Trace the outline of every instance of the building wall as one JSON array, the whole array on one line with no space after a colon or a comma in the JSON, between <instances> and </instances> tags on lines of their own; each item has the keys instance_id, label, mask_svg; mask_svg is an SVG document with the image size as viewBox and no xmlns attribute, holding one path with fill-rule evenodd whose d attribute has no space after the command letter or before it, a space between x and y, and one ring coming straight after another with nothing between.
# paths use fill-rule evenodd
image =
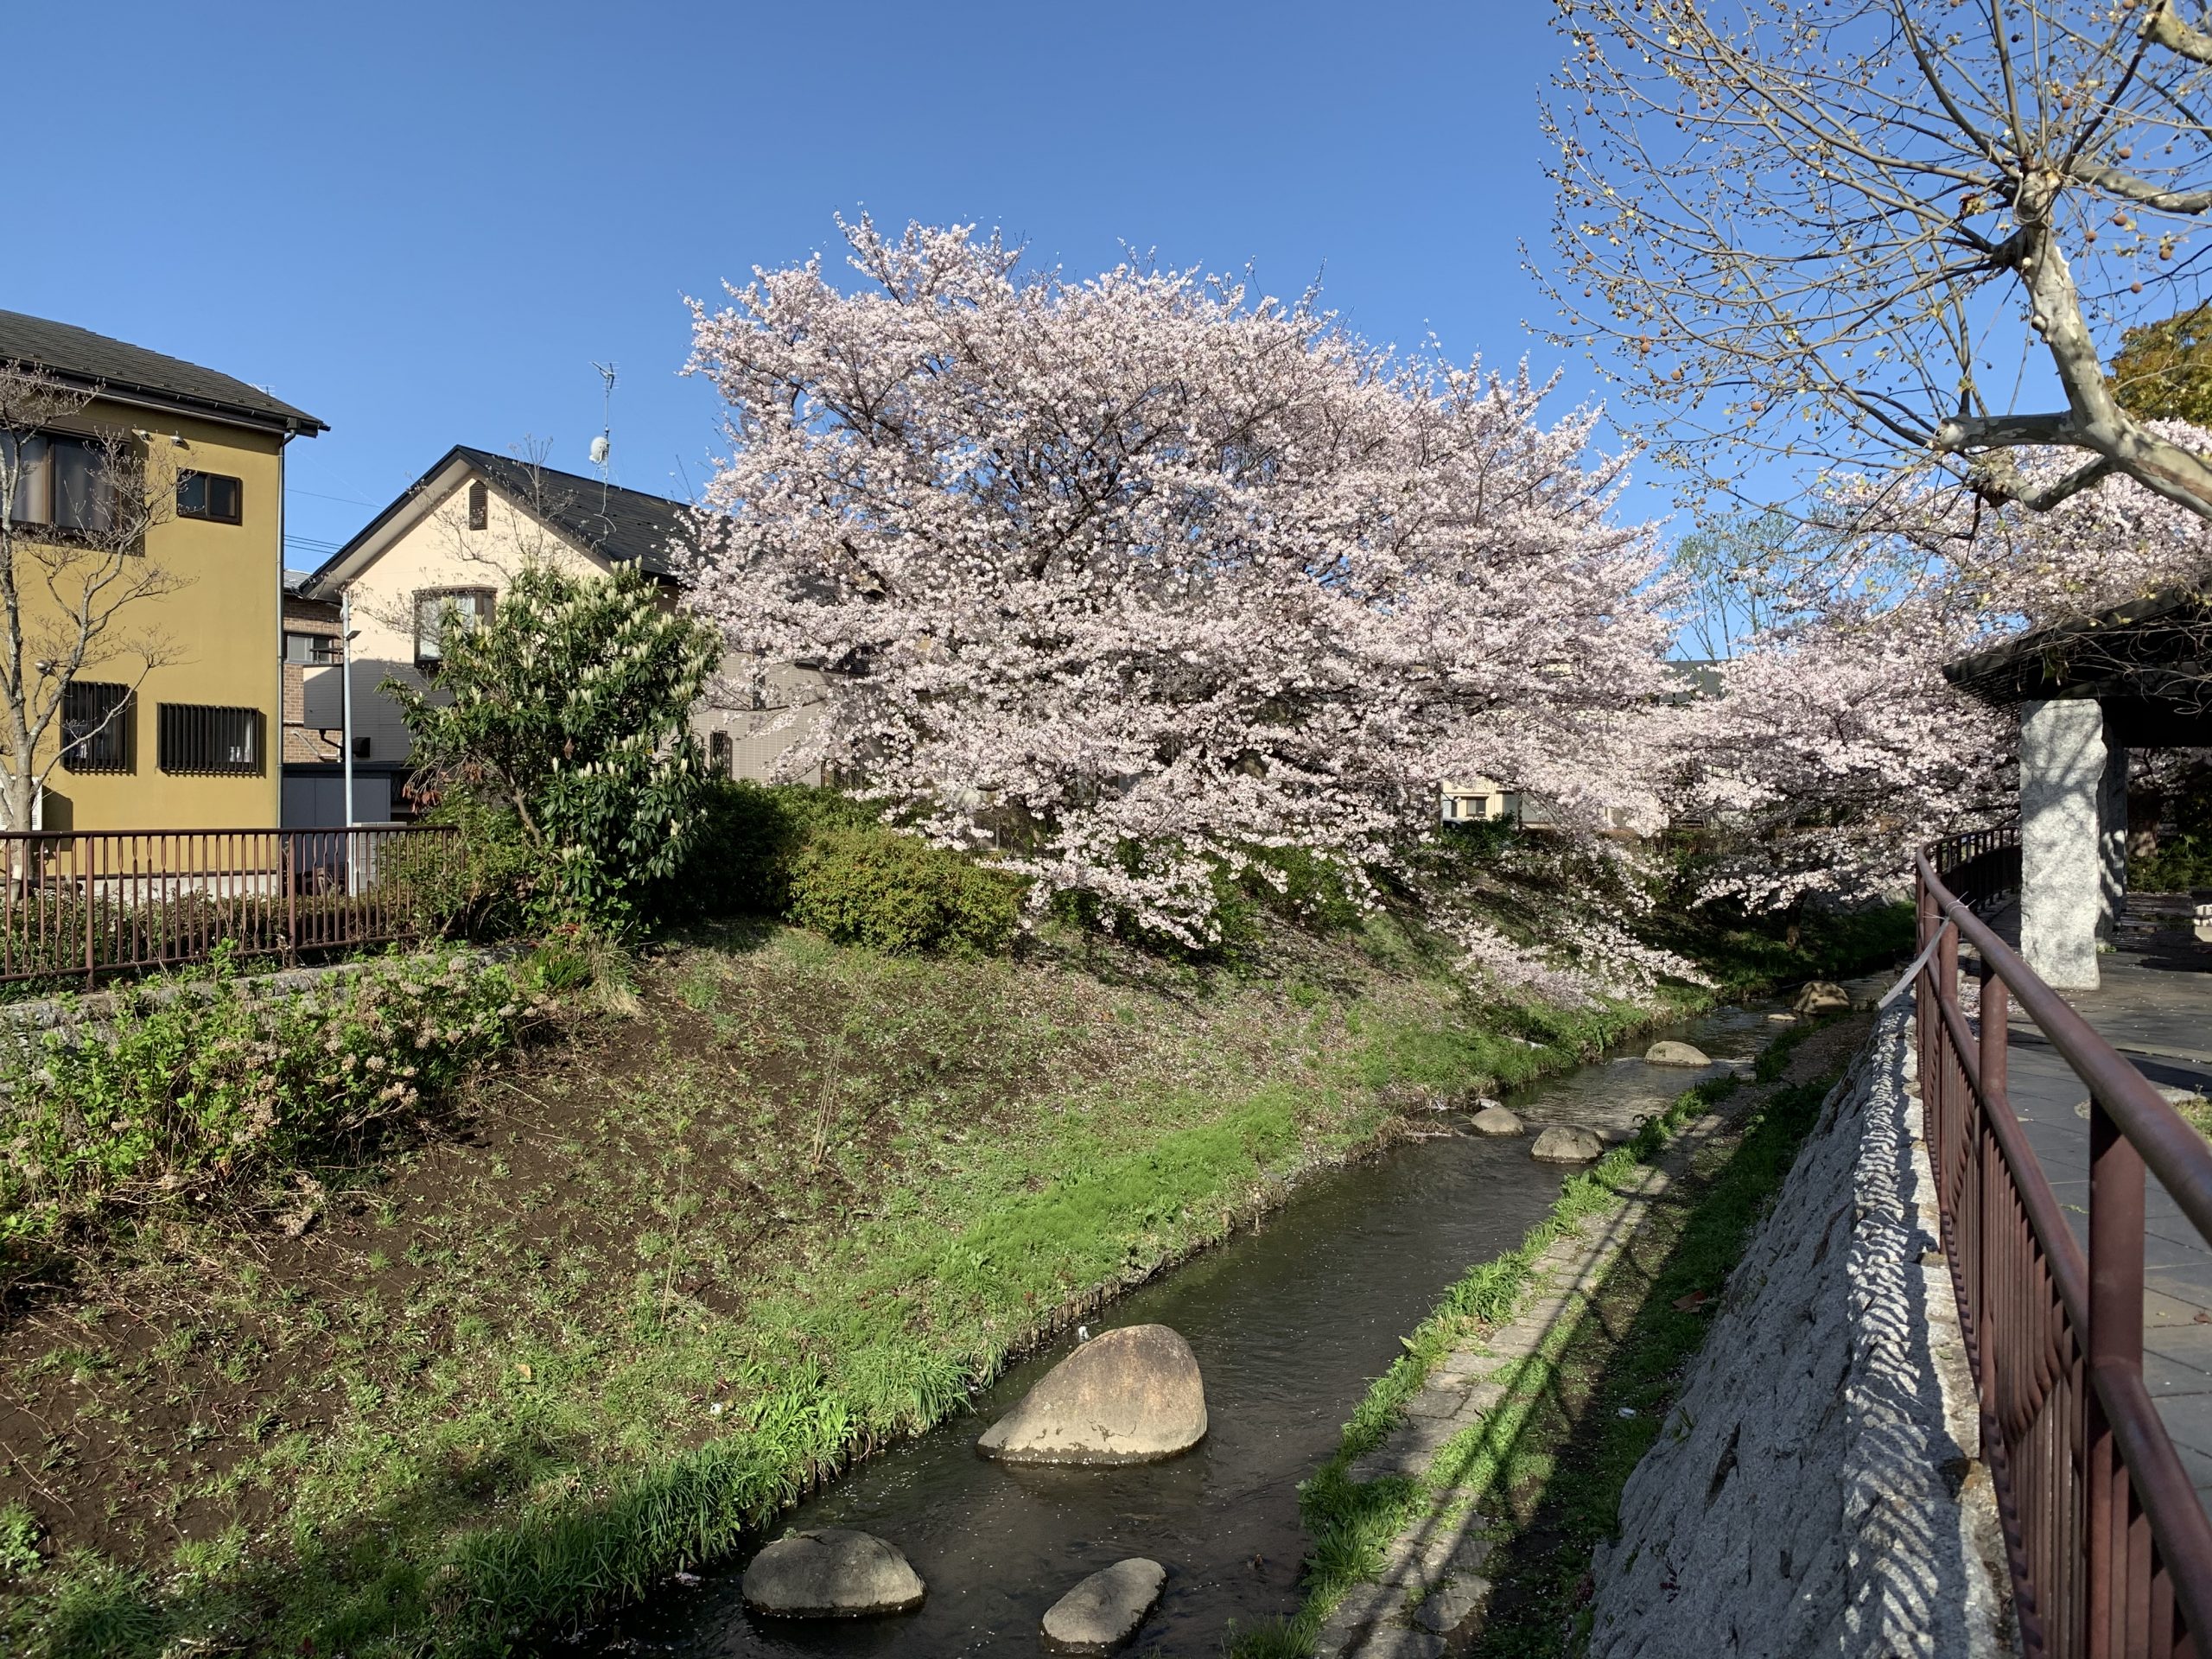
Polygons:
<instances>
[{"instance_id":1,"label":"building wall","mask_svg":"<svg viewBox=\"0 0 2212 1659\"><path fill-rule=\"evenodd\" d=\"M340 744L342 728L334 681L340 670L294 663L284 654L282 666L283 740L280 758L285 765L337 763L342 759ZM340 627L337 606L328 601L306 599L288 592L282 600L282 634L305 634L328 641L327 650L334 658L339 653Z\"/></svg>"},{"instance_id":2,"label":"building wall","mask_svg":"<svg viewBox=\"0 0 2212 1659\"><path fill-rule=\"evenodd\" d=\"M1508 792L1502 785L1486 778L1478 777L1446 782L1440 786L1440 819L1448 822L1470 822L1495 820L1508 816L1510 805Z\"/></svg>"},{"instance_id":3,"label":"building wall","mask_svg":"<svg viewBox=\"0 0 2212 1659\"><path fill-rule=\"evenodd\" d=\"M114 635L152 637L171 659L146 675L133 702L128 771L73 772L56 766L48 776L40 812L42 827L57 830L274 827L278 822L280 710L279 600L282 590L283 439L278 435L137 409L117 409L96 403L85 412L88 421L153 432L149 468L158 481L182 468L235 477L242 482L239 524L172 518L149 530L144 556L181 582L174 593L134 602L118 614ZM262 715L262 768L257 775L165 773L159 766L157 706L164 702L256 709ZM120 658L86 666L80 679L124 682L136 676L137 664ZM35 760L42 766L60 746L57 728Z\"/></svg>"},{"instance_id":4,"label":"building wall","mask_svg":"<svg viewBox=\"0 0 2212 1659\"><path fill-rule=\"evenodd\" d=\"M693 725L708 747L709 762L720 769L721 745L715 741L717 733L727 741L729 776L763 780L777 779L781 757L804 736L825 694L825 677L816 670L790 664L772 664L766 674L766 686L758 705L733 695L732 685L742 684L742 666L734 657L727 658L723 683L712 687L694 715ZM791 781L821 782L820 768L815 766Z\"/></svg>"}]
</instances>

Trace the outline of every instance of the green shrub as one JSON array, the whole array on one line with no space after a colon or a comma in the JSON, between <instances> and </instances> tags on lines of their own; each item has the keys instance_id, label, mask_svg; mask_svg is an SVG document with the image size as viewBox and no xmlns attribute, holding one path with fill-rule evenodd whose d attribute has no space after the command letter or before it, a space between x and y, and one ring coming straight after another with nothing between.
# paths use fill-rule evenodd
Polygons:
<instances>
[{"instance_id":1,"label":"green shrub","mask_svg":"<svg viewBox=\"0 0 2212 1659\"><path fill-rule=\"evenodd\" d=\"M2131 859L2127 885L2137 891L2186 891L2212 885L2212 772L2200 767L2183 779L2173 792L2171 809L2177 833L2164 839L2152 852Z\"/></svg>"},{"instance_id":2,"label":"green shrub","mask_svg":"<svg viewBox=\"0 0 2212 1659\"><path fill-rule=\"evenodd\" d=\"M809 835L790 866L788 916L794 923L817 930L837 942L860 944L888 951L950 950L983 954L1001 952L1010 944L1019 926L1020 887L1014 880L959 855L878 825L842 825L817 830Z\"/></svg>"},{"instance_id":3,"label":"green shrub","mask_svg":"<svg viewBox=\"0 0 2212 1659\"><path fill-rule=\"evenodd\" d=\"M28 1506L17 1501L0 1508L0 1581L25 1575L40 1567L40 1556L36 1547L41 1530L35 1516Z\"/></svg>"},{"instance_id":4,"label":"green shrub","mask_svg":"<svg viewBox=\"0 0 2212 1659\"><path fill-rule=\"evenodd\" d=\"M748 780L713 781L702 799L700 827L681 877L661 899L660 908L670 914L687 910L713 915L784 915L791 901L791 871L811 836L832 827L878 827L879 817L873 806L830 789L798 785L768 785Z\"/></svg>"},{"instance_id":5,"label":"green shrub","mask_svg":"<svg viewBox=\"0 0 2212 1659\"><path fill-rule=\"evenodd\" d=\"M240 981L226 949L209 969L126 992L100 1028L60 1027L0 1052L0 1085L8 1090L9 1125L0 1148L0 1257L108 1205L209 1189L260 1172L344 1151L391 1120L409 1119L477 1060L512 1043L538 1007L504 968L474 963L455 951L391 957L298 994L257 996Z\"/></svg>"}]
</instances>

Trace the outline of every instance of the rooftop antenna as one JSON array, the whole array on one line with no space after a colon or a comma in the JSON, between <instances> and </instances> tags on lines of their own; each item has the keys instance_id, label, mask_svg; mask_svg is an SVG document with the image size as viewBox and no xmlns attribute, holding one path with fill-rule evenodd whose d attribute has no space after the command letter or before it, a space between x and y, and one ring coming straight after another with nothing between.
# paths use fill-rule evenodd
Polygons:
<instances>
[{"instance_id":1,"label":"rooftop antenna","mask_svg":"<svg viewBox=\"0 0 2212 1659\"><path fill-rule=\"evenodd\" d=\"M602 515L606 511L609 484L609 463L611 454L611 399L617 380L616 365L611 361L603 364L595 362L592 365L603 378L603 411L604 422L602 433L593 439L589 447L590 460L600 470L602 485Z\"/></svg>"}]
</instances>

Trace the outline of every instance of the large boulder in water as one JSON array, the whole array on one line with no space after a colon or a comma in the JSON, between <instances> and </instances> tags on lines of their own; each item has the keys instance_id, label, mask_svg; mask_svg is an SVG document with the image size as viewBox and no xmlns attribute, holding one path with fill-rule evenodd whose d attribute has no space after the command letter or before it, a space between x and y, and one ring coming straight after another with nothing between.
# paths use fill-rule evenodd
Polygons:
<instances>
[{"instance_id":1,"label":"large boulder in water","mask_svg":"<svg viewBox=\"0 0 2212 1659\"><path fill-rule=\"evenodd\" d=\"M1840 985L1833 982L1814 981L1804 984L1792 1005L1793 1011L1802 1016L1815 1016L1824 1013L1848 1011L1852 1006L1850 995Z\"/></svg>"},{"instance_id":2,"label":"large boulder in water","mask_svg":"<svg viewBox=\"0 0 2212 1659\"><path fill-rule=\"evenodd\" d=\"M1201 1375L1192 1353L1180 1335L1163 1325L1141 1325L1109 1331L1078 1347L1036 1384L1020 1403L984 1433L977 1446L985 1455L1013 1463L1108 1465L1148 1461L1173 1456L1196 1445L1207 1431L1207 1418Z\"/></svg>"},{"instance_id":3,"label":"large boulder in water","mask_svg":"<svg viewBox=\"0 0 2212 1659\"><path fill-rule=\"evenodd\" d=\"M1579 1126L1555 1125L1543 1129L1531 1147L1531 1157L1539 1161L1566 1164L1586 1163L1600 1157L1605 1150L1601 1138L1591 1129Z\"/></svg>"},{"instance_id":4,"label":"large boulder in water","mask_svg":"<svg viewBox=\"0 0 2212 1659\"><path fill-rule=\"evenodd\" d=\"M897 1547L868 1533L842 1529L825 1528L792 1531L763 1548L744 1572L741 1582L742 1599L756 1611L772 1615L806 1618L856 1617L912 1611L922 1604L925 1594L923 1582Z\"/></svg>"},{"instance_id":5,"label":"large boulder in water","mask_svg":"<svg viewBox=\"0 0 2212 1659\"><path fill-rule=\"evenodd\" d=\"M1524 1122L1518 1115L1501 1105L1492 1104L1475 1114L1471 1120L1471 1127L1478 1135L1491 1136L1510 1136L1525 1133Z\"/></svg>"},{"instance_id":6,"label":"large boulder in water","mask_svg":"<svg viewBox=\"0 0 2212 1659\"><path fill-rule=\"evenodd\" d=\"M1156 1603L1165 1582L1166 1571L1157 1561L1131 1557L1090 1576L1073 1587L1043 1616L1042 1630L1047 1649L1061 1653L1105 1654L1122 1645L1132 1637Z\"/></svg>"},{"instance_id":7,"label":"large boulder in water","mask_svg":"<svg viewBox=\"0 0 2212 1659\"><path fill-rule=\"evenodd\" d=\"M1644 1062L1651 1065L1700 1068L1713 1064L1710 1058L1703 1051L1688 1043L1670 1039L1655 1042L1646 1050Z\"/></svg>"}]
</instances>

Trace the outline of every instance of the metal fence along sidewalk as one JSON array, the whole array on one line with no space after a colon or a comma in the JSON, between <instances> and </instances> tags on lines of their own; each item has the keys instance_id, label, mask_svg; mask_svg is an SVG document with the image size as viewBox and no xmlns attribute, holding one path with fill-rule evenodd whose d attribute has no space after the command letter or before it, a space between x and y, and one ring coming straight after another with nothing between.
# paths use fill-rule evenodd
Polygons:
<instances>
[{"instance_id":1,"label":"metal fence along sidewalk","mask_svg":"<svg viewBox=\"0 0 2212 1659\"><path fill-rule=\"evenodd\" d=\"M2095 1658L2196 1654L2196 1632L2212 1629L2212 1529L2143 1379L2146 1168L2154 1173L2199 1233L2212 1240L2212 1146L1949 889L1937 872L1960 874L1985 901L2017 877L2017 842L1986 837L1931 849L1917 860L1918 944L1928 956L1916 982L1919 1074L1941 1209L1941 1225L1980 1403L1983 1454L1996 1484L2024 1653ZM2014 1001L2089 1090L2090 1174L2087 1252L2076 1240L2006 1095L2008 1004ZM1961 1006L1960 942L1977 951L1980 1005L1974 1026Z\"/></svg>"},{"instance_id":2,"label":"metal fence along sidewalk","mask_svg":"<svg viewBox=\"0 0 2212 1659\"><path fill-rule=\"evenodd\" d=\"M465 854L458 831L445 826L378 826L371 829L0 833L0 982L80 976L89 985L106 972L169 967L203 961L226 941L245 955L297 961L302 956L435 934L466 883Z\"/></svg>"}]
</instances>

